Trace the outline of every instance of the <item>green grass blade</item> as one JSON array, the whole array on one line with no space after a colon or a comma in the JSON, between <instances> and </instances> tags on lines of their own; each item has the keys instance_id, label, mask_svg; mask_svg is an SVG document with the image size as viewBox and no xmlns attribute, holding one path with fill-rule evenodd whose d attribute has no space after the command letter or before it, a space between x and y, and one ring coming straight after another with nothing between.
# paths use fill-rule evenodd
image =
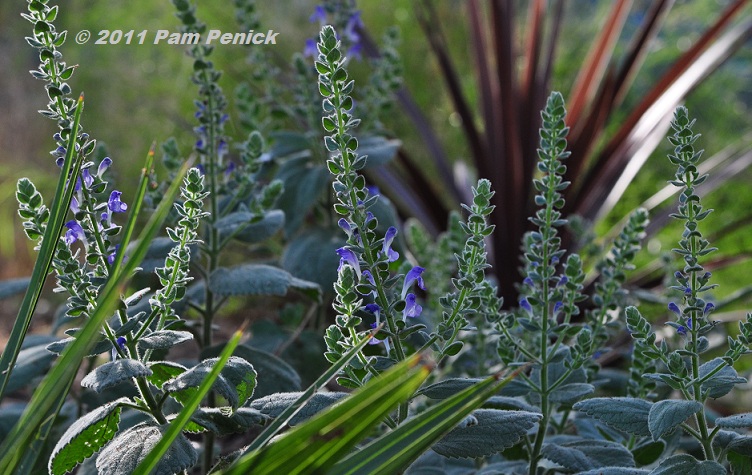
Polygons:
<instances>
[{"instance_id":1,"label":"green grass blade","mask_svg":"<svg viewBox=\"0 0 752 475\"><path fill-rule=\"evenodd\" d=\"M314 382L294 403L283 411L250 445L245 448L243 455L259 449L268 443L295 415L315 393L323 387L341 371L368 343L375 333L368 335L346 353Z\"/></svg>"},{"instance_id":2,"label":"green grass blade","mask_svg":"<svg viewBox=\"0 0 752 475\"><path fill-rule=\"evenodd\" d=\"M0 360L0 403L3 399L8 382L19 353L21 346L29 327L46 278L49 273L53 256L59 240L74 190L74 186L66 186L71 171L70 183L74 184L79 174L83 159L83 155L73 158L76 149L75 144L78 133L83 105L83 94L78 101L62 170L60 174L54 198L51 206L50 215L44 234L40 251L32 272L31 280L22 302L8 341Z\"/></svg>"},{"instance_id":3,"label":"green grass blade","mask_svg":"<svg viewBox=\"0 0 752 475\"><path fill-rule=\"evenodd\" d=\"M128 260L123 265L118 273L111 276L100 293L97 307L77 335L76 339L64 352L33 394L30 402L22 416L0 446L0 475L15 475L24 451L38 435L40 426L56 417L55 411L60 400L61 394L67 393L82 360L86 355L97 337L105 319L113 314L128 281L146 254L148 247L159 231L162 223L167 216L178 193L183 176L189 167L186 163L168 190L164 198L141 232L138 243ZM128 244L124 242L120 247L125 248Z\"/></svg>"},{"instance_id":4,"label":"green grass blade","mask_svg":"<svg viewBox=\"0 0 752 475\"><path fill-rule=\"evenodd\" d=\"M404 470L415 460L474 410L480 407L485 401L513 379L521 370L517 370L501 380L496 377L491 377L460 392L413 418L408 420L394 430L377 439L338 462L328 473L334 475L355 474L359 475L370 474L399 473Z\"/></svg>"},{"instance_id":5,"label":"green grass blade","mask_svg":"<svg viewBox=\"0 0 752 475\"><path fill-rule=\"evenodd\" d=\"M425 365L418 365L420 361L417 356L413 356L375 378L339 403L323 411L308 421L297 426L266 446L242 457L223 473L230 475L252 474L261 475L323 473L365 437L397 406L410 398L430 373L430 368Z\"/></svg>"},{"instance_id":6,"label":"green grass blade","mask_svg":"<svg viewBox=\"0 0 752 475\"><path fill-rule=\"evenodd\" d=\"M151 473L165 454L174 440L178 437L204 398L209 392L212 386L232 354L235 349L238 345L243 334L243 329L237 331L226 345L219 357L219 359L210 372L199 387L198 390L181 411L177 418L172 421L168 429L157 444L137 467L134 473Z\"/></svg>"}]
</instances>

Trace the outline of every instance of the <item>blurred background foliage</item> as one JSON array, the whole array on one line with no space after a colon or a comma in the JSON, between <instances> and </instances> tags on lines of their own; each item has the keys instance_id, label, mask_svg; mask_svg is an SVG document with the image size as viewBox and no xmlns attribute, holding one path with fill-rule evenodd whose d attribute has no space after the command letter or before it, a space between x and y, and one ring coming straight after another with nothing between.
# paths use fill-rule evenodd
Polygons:
<instances>
[{"instance_id":1,"label":"blurred background foliage","mask_svg":"<svg viewBox=\"0 0 752 475\"><path fill-rule=\"evenodd\" d=\"M178 24L169 1L96 2L89 0L69 0L62 9L58 23L70 32L63 50L66 62L81 65L71 81L72 90L86 92L85 127L118 163L113 171L122 190L135 180L149 145L174 135L184 151L191 149L195 87L190 81L191 63L185 56L184 47L150 43L158 29L178 30ZM29 26L19 15L26 5L0 1L0 138L0 263L0 279L27 275L36 253L20 231L13 194L17 177L29 176L48 197L58 170L49 154L55 125L37 114L47 101L41 85L26 72L38 64L34 52L23 39ZM459 117L443 83L440 70L416 18L416 0L396 0L385 4L381 2L358 2L362 18L371 37L378 39L391 24L399 27L402 39L399 47L404 67L404 84L439 139L450 163L469 163L470 154ZM687 97L686 104L703 134L700 143L708 157L741 140L749 145L752 126L752 50L748 42ZM720 284L717 299L750 285L752 240L749 220L714 241L711 232L750 214L752 172L746 168L708 196L704 202L717 211L706 221L711 240L733 264L718 271L713 280ZM630 94L608 123L607 130L614 131L629 110L681 53L690 47L730 1L726 0L676 1L651 47ZM564 2L564 20L557 44L558 58L553 67L550 88L567 94L611 5L606 1L574 0ZM319 25L308 21L316 3L310 1L294 0L279 2L258 2L263 28L279 32L276 45L264 46L280 69L289 70L290 55L303 50L306 39L315 36ZM481 109L470 46L470 24L464 0L432 1L441 22L448 49L458 71L461 89L470 104ZM595 235L603 235L626 213L661 189L674 172L666 157L669 145L665 140L650 158L612 212L595 226ZM434 161L412 121L397 106L384 124L401 143L411 161L435 176ZM256 67L247 63L247 46L219 45L212 56L216 65L225 72L222 85L227 94ZM230 32L238 31L233 9L223 2L201 2L197 12L208 27ZM637 262L665 267L661 259L674 245L679 227L671 225L650 240ZM94 45L101 29L148 31L146 44ZM635 0L615 51L624 52L650 1ZM350 67L357 84L366 84L368 67L355 61ZM524 25L527 2L515 2L515 22ZM81 46L72 39L83 28L92 31L92 40ZM231 122L226 131L240 135L240 128ZM749 18L752 8L747 4L741 17ZM457 209L459 203L447 202L444 206ZM740 300L739 307L750 303L749 298ZM442 182L436 179L431 186L439 188ZM522 35L514 40L522 47Z\"/></svg>"}]
</instances>

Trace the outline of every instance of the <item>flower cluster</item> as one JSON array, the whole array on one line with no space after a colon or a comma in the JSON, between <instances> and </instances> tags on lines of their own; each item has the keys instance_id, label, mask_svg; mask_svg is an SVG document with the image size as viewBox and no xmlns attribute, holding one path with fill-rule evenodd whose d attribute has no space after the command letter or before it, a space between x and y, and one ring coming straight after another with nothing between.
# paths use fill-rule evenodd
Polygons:
<instances>
[{"instance_id":1,"label":"flower cluster","mask_svg":"<svg viewBox=\"0 0 752 475\"><path fill-rule=\"evenodd\" d=\"M361 11L355 10L349 2L325 2L324 4L318 5L315 8L309 19L310 23L318 23L319 27L326 25L330 16L333 18L331 23L338 30L343 32L342 37L337 36L337 39L342 41L347 48L347 56L353 58L360 59L362 55L363 44L361 38L361 33L364 26L361 17ZM310 38L305 41L304 56L315 58L318 52L317 47L317 40L314 38Z\"/></svg>"}]
</instances>

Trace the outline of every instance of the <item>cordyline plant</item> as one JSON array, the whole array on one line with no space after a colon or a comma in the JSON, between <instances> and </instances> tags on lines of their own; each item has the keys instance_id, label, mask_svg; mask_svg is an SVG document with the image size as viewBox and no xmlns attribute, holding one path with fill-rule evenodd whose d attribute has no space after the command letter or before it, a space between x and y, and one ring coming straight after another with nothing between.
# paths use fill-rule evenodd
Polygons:
<instances>
[{"instance_id":1,"label":"cordyline plant","mask_svg":"<svg viewBox=\"0 0 752 475\"><path fill-rule=\"evenodd\" d=\"M465 1L470 34L469 46L477 85L479 110L475 110L462 85L460 71L450 53L444 26L433 2L422 0L414 3L417 19L433 52L468 145L468 156L477 175L489 179L499 191L494 197L493 204L506 211L490 217L498 229L490 243L490 260L500 271L497 276L500 294L508 304L517 300L518 265L517 246L529 226L527 218L535 208L532 180L537 163L535 130L541 125L536 112L542 108L551 85L554 66L563 53L556 49L565 18L565 1L534 0L527 3L527 16L517 15L517 1ZM630 0L614 0L577 74L568 98L571 158L565 179L572 185L563 191L566 215L577 215L592 223L608 213L665 134L673 109L748 40L752 31L747 0L731 1L690 48L681 54L626 111L624 102L633 92L633 85L674 2L670 0L651 1L637 9ZM445 227L448 210L444 204L468 199L458 184L439 138L417 108L407 89L397 91L397 98L418 128L437 170L440 184L433 188L424 168L411 162L405 150L400 152L396 166L372 171L370 176L390 195L403 214L419 218L432 233ZM708 160L718 168L718 178L752 163L748 143ZM641 18L626 48L618 47L628 17ZM364 33L364 51L369 55L379 55ZM657 219L647 232L654 235L667 220ZM649 210L668 199L664 193L659 201L652 200ZM516 16L528 19L520 27L515 20ZM616 125L611 124L616 116L625 118ZM517 40L524 33L522 48ZM565 242L575 245L565 233ZM738 222L749 223L749 215Z\"/></svg>"}]
</instances>

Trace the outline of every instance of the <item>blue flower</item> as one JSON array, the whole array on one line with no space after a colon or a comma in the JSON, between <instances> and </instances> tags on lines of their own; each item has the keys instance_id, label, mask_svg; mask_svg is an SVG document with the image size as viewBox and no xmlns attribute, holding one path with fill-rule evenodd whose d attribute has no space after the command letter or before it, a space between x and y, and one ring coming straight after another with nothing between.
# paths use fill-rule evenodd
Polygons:
<instances>
[{"instance_id":1,"label":"blue flower","mask_svg":"<svg viewBox=\"0 0 752 475\"><path fill-rule=\"evenodd\" d=\"M356 43L348 49L348 56L353 58L354 59L361 60L362 58L362 44L360 43Z\"/></svg>"},{"instance_id":2,"label":"blue flower","mask_svg":"<svg viewBox=\"0 0 752 475\"><path fill-rule=\"evenodd\" d=\"M106 170L111 166L112 162L112 161L110 157L105 157L100 163L97 170L97 176L101 177Z\"/></svg>"},{"instance_id":3,"label":"blue flower","mask_svg":"<svg viewBox=\"0 0 752 475\"><path fill-rule=\"evenodd\" d=\"M365 187L367 191L369 196L379 196L380 194L380 189L375 185L369 185Z\"/></svg>"},{"instance_id":4,"label":"blue flower","mask_svg":"<svg viewBox=\"0 0 752 475\"><path fill-rule=\"evenodd\" d=\"M94 179L90 172L88 168L81 171L84 184L87 189L89 188L93 185Z\"/></svg>"},{"instance_id":5,"label":"blue flower","mask_svg":"<svg viewBox=\"0 0 752 475\"><path fill-rule=\"evenodd\" d=\"M369 270L366 270L362 271L362 277L372 285L374 286L376 285L373 276Z\"/></svg>"},{"instance_id":6,"label":"blue flower","mask_svg":"<svg viewBox=\"0 0 752 475\"><path fill-rule=\"evenodd\" d=\"M677 315L681 315L681 311L677 304L674 302L670 302L668 305L668 309Z\"/></svg>"},{"instance_id":7,"label":"blue flower","mask_svg":"<svg viewBox=\"0 0 752 475\"><path fill-rule=\"evenodd\" d=\"M305 46L303 52L304 57L316 57L318 53L317 44L316 39L310 38L305 40Z\"/></svg>"},{"instance_id":8,"label":"blue flower","mask_svg":"<svg viewBox=\"0 0 752 475\"><path fill-rule=\"evenodd\" d=\"M405 307L403 311L403 322L407 318L412 318L416 317L420 315L422 311L422 306L419 305L416 300L416 296L412 293L409 293L405 299Z\"/></svg>"},{"instance_id":9,"label":"blue flower","mask_svg":"<svg viewBox=\"0 0 752 475\"><path fill-rule=\"evenodd\" d=\"M322 5L317 5L314 10L314 12L309 18L309 23L314 23L319 22L323 26L327 19L327 13L325 9Z\"/></svg>"},{"instance_id":10,"label":"blue flower","mask_svg":"<svg viewBox=\"0 0 752 475\"><path fill-rule=\"evenodd\" d=\"M114 249L112 253L110 253L107 257L107 262L111 265L113 265L115 261L116 256L120 246L121 245L117 244Z\"/></svg>"},{"instance_id":11,"label":"blue flower","mask_svg":"<svg viewBox=\"0 0 752 475\"><path fill-rule=\"evenodd\" d=\"M556 316L563 306L563 305L562 301L557 301L554 306L553 313L554 316Z\"/></svg>"},{"instance_id":12,"label":"blue flower","mask_svg":"<svg viewBox=\"0 0 752 475\"><path fill-rule=\"evenodd\" d=\"M110 211L114 213L125 212L127 209L127 204L120 200L121 192L116 190L113 190L109 198L108 203L108 207Z\"/></svg>"},{"instance_id":13,"label":"blue flower","mask_svg":"<svg viewBox=\"0 0 752 475\"><path fill-rule=\"evenodd\" d=\"M351 15L348 19L348 21L345 27L344 34L351 42L356 44L360 42L360 35L356 30L364 27L361 17L360 19L361 12L358 10Z\"/></svg>"},{"instance_id":14,"label":"blue flower","mask_svg":"<svg viewBox=\"0 0 752 475\"><path fill-rule=\"evenodd\" d=\"M519 302L519 306L523 309L532 314L533 310L527 298L522 298Z\"/></svg>"},{"instance_id":15,"label":"blue flower","mask_svg":"<svg viewBox=\"0 0 752 475\"><path fill-rule=\"evenodd\" d=\"M77 214L80 210L78 199L77 200L76 196L72 196L70 204L70 209L73 214Z\"/></svg>"},{"instance_id":16,"label":"blue flower","mask_svg":"<svg viewBox=\"0 0 752 475\"><path fill-rule=\"evenodd\" d=\"M374 219L375 219L375 217L372 212L369 211L366 213L365 224L367 224Z\"/></svg>"},{"instance_id":17,"label":"blue flower","mask_svg":"<svg viewBox=\"0 0 752 475\"><path fill-rule=\"evenodd\" d=\"M353 231L352 225L344 218L340 218L338 221L338 226L345 231L348 236L351 236Z\"/></svg>"},{"instance_id":18,"label":"blue flower","mask_svg":"<svg viewBox=\"0 0 752 475\"><path fill-rule=\"evenodd\" d=\"M235 171L236 167L235 163L231 161L227 164L226 170L225 168L224 174L225 178L227 178Z\"/></svg>"},{"instance_id":19,"label":"blue flower","mask_svg":"<svg viewBox=\"0 0 752 475\"><path fill-rule=\"evenodd\" d=\"M711 312L715 309L715 305L713 303L709 302L705 305L703 312L703 315L706 315Z\"/></svg>"},{"instance_id":20,"label":"blue flower","mask_svg":"<svg viewBox=\"0 0 752 475\"><path fill-rule=\"evenodd\" d=\"M65 223L65 227L68 228L64 236L64 240L68 246L77 241L86 242L85 232L79 223L75 220L72 220Z\"/></svg>"},{"instance_id":21,"label":"blue flower","mask_svg":"<svg viewBox=\"0 0 752 475\"><path fill-rule=\"evenodd\" d=\"M686 325L680 325L677 329L677 333L683 336L686 336L687 332L687 331L692 329L692 320L690 319L691 320L687 320Z\"/></svg>"},{"instance_id":22,"label":"blue flower","mask_svg":"<svg viewBox=\"0 0 752 475\"><path fill-rule=\"evenodd\" d=\"M203 177L206 173L205 172L205 168L203 164L197 164L195 167L199 172Z\"/></svg>"},{"instance_id":23,"label":"blue flower","mask_svg":"<svg viewBox=\"0 0 752 475\"><path fill-rule=\"evenodd\" d=\"M566 285L568 282L568 277L566 276L562 276L559 280L557 284L557 287L564 285Z\"/></svg>"},{"instance_id":24,"label":"blue flower","mask_svg":"<svg viewBox=\"0 0 752 475\"><path fill-rule=\"evenodd\" d=\"M406 274L401 295L401 299L405 299L406 296L413 283L417 281L418 286L423 290L426 290L423 280L421 276L425 269L419 266L415 266Z\"/></svg>"},{"instance_id":25,"label":"blue flower","mask_svg":"<svg viewBox=\"0 0 752 475\"><path fill-rule=\"evenodd\" d=\"M361 275L361 271L359 262L358 258L354 252L346 247L343 247L336 250L337 253L340 257L340 263L338 268L338 272L342 270L343 265L347 264L351 266L356 272L359 279Z\"/></svg>"},{"instance_id":26,"label":"blue flower","mask_svg":"<svg viewBox=\"0 0 752 475\"><path fill-rule=\"evenodd\" d=\"M397 233L397 229L391 225L387 231L384 238L381 254L387 256L388 262L392 262L396 261L399 257L399 253L391 249L392 242L393 242Z\"/></svg>"},{"instance_id":27,"label":"blue flower","mask_svg":"<svg viewBox=\"0 0 752 475\"><path fill-rule=\"evenodd\" d=\"M524 284L528 286L532 287L534 286L534 282L533 281L530 277L526 277L523 281L523 285Z\"/></svg>"}]
</instances>

